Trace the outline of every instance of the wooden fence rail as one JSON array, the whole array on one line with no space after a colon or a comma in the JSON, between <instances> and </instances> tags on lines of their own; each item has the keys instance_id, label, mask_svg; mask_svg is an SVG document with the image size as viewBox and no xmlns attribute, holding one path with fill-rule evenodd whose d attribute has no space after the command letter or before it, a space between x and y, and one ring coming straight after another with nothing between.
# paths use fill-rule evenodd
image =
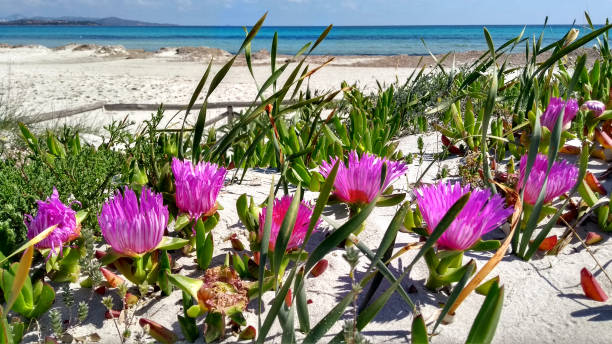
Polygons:
<instances>
[{"instance_id":1,"label":"wooden fence rail","mask_svg":"<svg viewBox=\"0 0 612 344\"><path fill-rule=\"evenodd\" d=\"M102 102L94 103L69 109L54 111L21 118L21 121L26 124L31 124L73 116L82 113L102 109L106 111L156 111L161 104L106 104ZM228 116L235 114L233 108L243 108L251 106L259 106L262 102L217 102L207 104L207 109L214 109L227 108L226 112L206 122L206 126L214 123ZM187 104L163 104L164 110L186 110ZM294 103L294 101L283 101L281 105L289 105ZM201 108L202 104L194 104L192 108L197 109Z\"/></svg>"}]
</instances>

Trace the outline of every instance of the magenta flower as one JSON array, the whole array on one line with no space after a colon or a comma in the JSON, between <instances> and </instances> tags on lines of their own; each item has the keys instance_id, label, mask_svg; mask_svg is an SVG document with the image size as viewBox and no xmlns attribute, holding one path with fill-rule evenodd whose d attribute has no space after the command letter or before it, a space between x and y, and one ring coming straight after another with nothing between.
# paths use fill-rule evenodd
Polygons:
<instances>
[{"instance_id":1,"label":"magenta flower","mask_svg":"<svg viewBox=\"0 0 612 344\"><path fill-rule=\"evenodd\" d=\"M431 234L443 217L456 201L461 197L471 191L469 200L452 223L437 241L437 246L441 249L462 251L470 248L485 234L495 229L504 223L513 212L513 208L504 208L505 201L500 195L492 195L490 191L476 188L472 189L470 185L463 187L457 181L454 185L450 181L421 187L416 190L416 198L419 209L427 225L427 231Z\"/></svg>"},{"instance_id":2,"label":"magenta flower","mask_svg":"<svg viewBox=\"0 0 612 344\"><path fill-rule=\"evenodd\" d=\"M161 241L168 222L169 215L167 207L163 203L163 198L161 194L157 194L145 187L142 188L139 201L134 191L125 186L124 192L116 191L114 197L106 202L102 207L102 211L98 216L98 222L100 226L102 235L115 252L132 257L137 257L144 253L154 250Z\"/></svg>"},{"instance_id":3,"label":"magenta flower","mask_svg":"<svg viewBox=\"0 0 612 344\"><path fill-rule=\"evenodd\" d=\"M312 214L312 210L309 204L302 201L299 205L296 221L287 246L286 250L289 251L299 248L302 244L307 233ZM275 199L273 208L272 223L270 237L269 249L273 251L276 244L276 240L283 221L288 210L293 200L293 196L286 195L280 199ZM259 217L259 225L260 235L263 235L264 226L265 224L267 207L264 207ZM319 219L313 230L314 232L321 222Z\"/></svg>"},{"instance_id":4,"label":"magenta flower","mask_svg":"<svg viewBox=\"0 0 612 344\"><path fill-rule=\"evenodd\" d=\"M37 201L38 207L37 215L33 218L30 214L25 214L24 222L28 230L27 235L28 239L32 239L43 231L52 226L57 225L57 227L44 239L35 245L38 249L50 249L50 255L57 253L56 249L59 248L60 254L63 252L63 244L79 237L80 233L80 226L77 226L76 219L76 212L60 201L57 189L54 186L52 195L44 201Z\"/></svg>"},{"instance_id":5,"label":"magenta flower","mask_svg":"<svg viewBox=\"0 0 612 344\"><path fill-rule=\"evenodd\" d=\"M582 104L580 108L581 110L592 111L596 117L600 116L605 110L605 105L603 102L595 100L588 100Z\"/></svg>"},{"instance_id":6,"label":"magenta flower","mask_svg":"<svg viewBox=\"0 0 612 344\"><path fill-rule=\"evenodd\" d=\"M334 195L342 201L350 205L362 206L371 202L393 182L407 171L407 165L401 162L393 161L363 152L360 159L355 151L349 152L349 161L348 166L341 160L334 184ZM320 171L323 176L327 177L338 159L337 157L330 160L330 162L323 161L320 167ZM380 179L383 163L387 163L387 174L382 188L380 188Z\"/></svg>"},{"instance_id":7,"label":"magenta flower","mask_svg":"<svg viewBox=\"0 0 612 344\"><path fill-rule=\"evenodd\" d=\"M175 177L176 195L176 206L183 212L189 214L192 219L197 219L203 216L209 216L215 213L217 209L217 205L216 201L220 190L223 186L226 173L226 169L215 164L206 162L201 162L194 166L190 161L183 161L173 158L172 165L172 169Z\"/></svg>"},{"instance_id":8,"label":"magenta flower","mask_svg":"<svg viewBox=\"0 0 612 344\"><path fill-rule=\"evenodd\" d=\"M563 99L555 97L551 97L548 105L545 111L540 118L542 126L546 127L552 132L559 116L565 105L563 121L563 125L562 129L565 130L569 129L572 121L578 111L578 104L576 100L570 98L566 103Z\"/></svg>"},{"instance_id":9,"label":"magenta flower","mask_svg":"<svg viewBox=\"0 0 612 344\"><path fill-rule=\"evenodd\" d=\"M570 190L576 184L579 172L577 167L564 160L554 162L551 169L546 186L546 195L544 201L546 203L552 202L556 198ZM531 170L525 186L524 198L524 202L532 205L536 202L545 179L546 173L548 166L548 159L546 155L538 154ZM524 183L527 160L527 154L521 158L519 166L520 176L518 186L520 191Z\"/></svg>"}]
</instances>

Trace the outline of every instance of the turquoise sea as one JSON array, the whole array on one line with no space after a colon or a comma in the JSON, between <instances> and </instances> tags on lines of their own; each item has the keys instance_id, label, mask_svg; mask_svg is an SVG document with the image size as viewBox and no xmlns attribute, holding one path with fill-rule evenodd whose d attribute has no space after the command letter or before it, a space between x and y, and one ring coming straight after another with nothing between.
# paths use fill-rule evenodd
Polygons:
<instances>
[{"instance_id":1,"label":"turquoise sea","mask_svg":"<svg viewBox=\"0 0 612 344\"><path fill-rule=\"evenodd\" d=\"M90 26L0 26L0 43L17 44L39 44L51 47L61 46L70 43L90 43L102 45L122 45L129 49L142 49L153 51L162 47L201 46L220 48L234 53L246 35L241 27L205 27L183 26L153 27L112 27ZM374 26L362 27L352 26L334 27L328 37L316 50L314 54L327 55L395 55L399 54L422 55L429 53L421 40L422 38L433 53L444 53L451 51L486 50L486 45L482 26L472 25L468 26ZM279 32L279 54L294 54L306 42L315 40L325 27L263 27L253 42L253 51L265 48L269 50L274 32ZM544 30L544 44L548 44L561 38L573 26L569 25L555 25L544 27L540 25L530 25L525 27L525 37L537 37ZM524 26L512 25L487 26L495 43L499 45L519 34ZM581 35L586 33L590 29L579 27Z\"/></svg>"}]
</instances>

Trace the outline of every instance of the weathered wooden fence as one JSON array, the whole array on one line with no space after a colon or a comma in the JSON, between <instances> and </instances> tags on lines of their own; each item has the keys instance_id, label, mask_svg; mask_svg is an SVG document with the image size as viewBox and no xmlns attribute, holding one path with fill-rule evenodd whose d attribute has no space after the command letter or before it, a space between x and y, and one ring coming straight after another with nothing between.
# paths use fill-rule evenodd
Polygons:
<instances>
[{"instance_id":1,"label":"weathered wooden fence","mask_svg":"<svg viewBox=\"0 0 612 344\"><path fill-rule=\"evenodd\" d=\"M69 109L59 110L21 118L21 121L26 124L31 124L73 116L82 113L102 109L106 111L156 111L161 104L107 104L103 102L98 102ZM226 108L226 112L223 113L205 122L206 127L227 117L231 117L238 114L234 110L234 108L243 108L251 106L260 106L261 102L218 102L206 104L208 109L215 109ZM188 105L174 104L163 104L164 110L185 110ZM199 109L203 104L193 104L193 109ZM292 104L294 101L283 101L282 104L285 105Z\"/></svg>"}]
</instances>

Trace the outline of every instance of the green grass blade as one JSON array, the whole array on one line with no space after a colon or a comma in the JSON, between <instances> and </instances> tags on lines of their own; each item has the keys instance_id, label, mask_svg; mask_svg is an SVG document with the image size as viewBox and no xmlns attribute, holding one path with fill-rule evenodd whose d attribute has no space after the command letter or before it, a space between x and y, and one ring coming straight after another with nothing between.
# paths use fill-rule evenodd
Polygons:
<instances>
[{"instance_id":1,"label":"green grass blade","mask_svg":"<svg viewBox=\"0 0 612 344\"><path fill-rule=\"evenodd\" d=\"M192 161L196 164L199 160L201 151L200 144L203 133L206 120L207 108L207 101L205 101L202 106L199 113L194 130L192 153Z\"/></svg>"},{"instance_id":2,"label":"green grass blade","mask_svg":"<svg viewBox=\"0 0 612 344\"><path fill-rule=\"evenodd\" d=\"M492 175L490 170L490 166L487 137L490 125L491 116L493 112L497 95L498 81L495 67L491 77L491 81L489 90L485 104L484 116L482 121L481 144L481 149L483 168L485 183L493 193L498 193L495 187L492 183Z\"/></svg>"},{"instance_id":3,"label":"green grass blade","mask_svg":"<svg viewBox=\"0 0 612 344\"><path fill-rule=\"evenodd\" d=\"M395 215L387 228L375 255L374 260L380 260L383 255L391 246L397 235L397 234L410 207L410 202L405 202L400 208Z\"/></svg>"},{"instance_id":4,"label":"green grass blade","mask_svg":"<svg viewBox=\"0 0 612 344\"><path fill-rule=\"evenodd\" d=\"M319 193L311 218L309 225L308 231L305 237L302 249L308 241L316 224L322 213L329 199L335 180L339 166L339 161L337 161L328 175L324 183L321 187Z\"/></svg>"},{"instance_id":5,"label":"green grass blade","mask_svg":"<svg viewBox=\"0 0 612 344\"><path fill-rule=\"evenodd\" d=\"M303 344L312 344L319 343L323 337L339 320L342 315L343 315L346 308L353 300L357 292L353 290L350 292L335 306L317 323L303 340Z\"/></svg>"},{"instance_id":6,"label":"green grass blade","mask_svg":"<svg viewBox=\"0 0 612 344\"><path fill-rule=\"evenodd\" d=\"M183 142L184 129L186 120L192 108L200 94L207 80L211 70L213 60L211 59L206 69L204 74L197 85L186 109L185 108L185 113L182 125L182 129L179 135L178 140L179 158L183 159L183 146L182 142Z\"/></svg>"},{"instance_id":7,"label":"green grass blade","mask_svg":"<svg viewBox=\"0 0 612 344\"><path fill-rule=\"evenodd\" d=\"M296 296L296 308L301 331L307 333L310 331L310 323L306 290L303 282L304 278L304 272L302 269L297 275L296 280L295 278L294 288Z\"/></svg>"},{"instance_id":8,"label":"green grass blade","mask_svg":"<svg viewBox=\"0 0 612 344\"><path fill-rule=\"evenodd\" d=\"M286 213L278 233L275 244L273 255L273 271L275 276L280 277L278 275L283 257L284 257L286 248L294 228L300 203L301 199L301 185L298 185L297 189L294 195L290 206Z\"/></svg>"},{"instance_id":9,"label":"green grass blade","mask_svg":"<svg viewBox=\"0 0 612 344\"><path fill-rule=\"evenodd\" d=\"M393 274L384 263L380 260L374 260L374 253L362 242L357 240L353 240L353 242L358 249L369 259L376 265L381 275L383 276L392 283L395 283L397 280ZM399 289L400 295L413 310L415 310L416 306L408 294L400 284Z\"/></svg>"},{"instance_id":10,"label":"green grass blade","mask_svg":"<svg viewBox=\"0 0 612 344\"><path fill-rule=\"evenodd\" d=\"M356 215L351 218L339 228L326 238L313 250L308 259L305 266L305 271L307 272L320 260L328 253L337 247L340 243L348 238L350 234L357 230L359 227L367 218L376 206L376 201L374 200L365 207Z\"/></svg>"},{"instance_id":11,"label":"green grass blade","mask_svg":"<svg viewBox=\"0 0 612 344\"><path fill-rule=\"evenodd\" d=\"M34 246L29 246L23 254L17 266L14 277L10 292L4 295L4 297L6 300L5 308L7 313L9 312L14 304L17 300L21 293L21 290L26 282L30 283L29 280L29 271L32 264L32 260L34 252Z\"/></svg>"},{"instance_id":12,"label":"green grass blade","mask_svg":"<svg viewBox=\"0 0 612 344\"><path fill-rule=\"evenodd\" d=\"M298 58L299 57L309 48L312 43L313 42L309 42L302 46L294 56L294 58Z\"/></svg>"},{"instance_id":13,"label":"green grass blade","mask_svg":"<svg viewBox=\"0 0 612 344\"><path fill-rule=\"evenodd\" d=\"M280 291L276 295L274 300L263 323L258 332L259 332L256 343L260 344L264 343L267 335L274 321L278 315L281 307L285 302L285 298L291 285L291 283L295 275L295 271L292 271L288 277L285 281Z\"/></svg>"},{"instance_id":14,"label":"green grass blade","mask_svg":"<svg viewBox=\"0 0 612 344\"><path fill-rule=\"evenodd\" d=\"M315 42L311 49L309 50L308 55L313 52L316 48L327 36L333 27L333 25L329 25L321 34Z\"/></svg>"},{"instance_id":15,"label":"green grass blade","mask_svg":"<svg viewBox=\"0 0 612 344\"><path fill-rule=\"evenodd\" d=\"M391 296L400 285L402 280L407 276L410 271L409 269L406 269L394 283L377 299L373 302L361 312L359 313L356 324L358 329L362 330L382 309L388 301Z\"/></svg>"},{"instance_id":16,"label":"green grass blade","mask_svg":"<svg viewBox=\"0 0 612 344\"><path fill-rule=\"evenodd\" d=\"M207 100L210 96L225 77L232 66L238 55L235 55L234 57L227 62L225 64L215 75L211 81L206 96Z\"/></svg>"},{"instance_id":17,"label":"green grass blade","mask_svg":"<svg viewBox=\"0 0 612 344\"><path fill-rule=\"evenodd\" d=\"M428 344L429 340L426 326L422 315L420 314L415 316L412 323L411 332L411 340L412 344Z\"/></svg>"},{"instance_id":18,"label":"green grass blade","mask_svg":"<svg viewBox=\"0 0 612 344\"><path fill-rule=\"evenodd\" d=\"M243 42L237 53L237 55L241 53L242 51L253 39L255 37L262 26L266 18L267 14L267 11L256 23L253 27L249 32L247 36Z\"/></svg>"},{"instance_id":19,"label":"green grass blade","mask_svg":"<svg viewBox=\"0 0 612 344\"><path fill-rule=\"evenodd\" d=\"M247 66L248 69L252 77L255 81L256 82L254 74L252 67L252 60L251 47L251 43L249 42L245 47L245 58ZM248 35L248 31L246 27L243 27L243 31L244 30L246 35Z\"/></svg>"},{"instance_id":20,"label":"green grass blade","mask_svg":"<svg viewBox=\"0 0 612 344\"><path fill-rule=\"evenodd\" d=\"M271 69L272 74L274 74L276 70L276 58L277 54L278 38L278 34L279 33L275 32L273 38L271 49L270 57ZM274 81L273 89L275 90L276 88L276 81Z\"/></svg>"},{"instance_id":21,"label":"green grass blade","mask_svg":"<svg viewBox=\"0 0 612 344\"><path fill-rule=\"evenodd\" d=\"M495 64L496 56L494 44L491 36L489 32L486 27L483 27L483 29L485 37L489 50L490 55L493 60L494 65Z\"/></svg>"},{"instance_id":22,"label":"green grass blade","mask_svg":"<svg viewBox=\"0 0 612 344\"><path fill-rule=\"evenodd\" d=\"M260 98L263 94L271 85L275 85L277 80L282 74L284 72L288 65L288 63L286 63L278 69L273 72L272 74L262 85L259 90L256 98Z\"/></svg>"},{"instance_id":23,"label":"green grass blade","mask_svg":"<svg viewBox=\"0 0 612 344\"><path fill-rule=\"evenodd\" d=\"M274 199L274 178L272 178L271 182L266 211L266 220L265 222L261 240L259 269L258 274L258 288L259 292L258 305L258 327L261 332L261 324L262 302L261 296L263 295L263 288L265 268L268 252L272 222Z\"/></svg>"},{"instance_id":24,"label":"green grass blade","mask_svg":"<svg viewBox=\"0 0 612 344\"><path fill-rule=\"evenodd\" d=\"M494 283L491 288L477 315L469 333L466 343L472 343L476 344L483 343L489 343L493 340L503 305L504 291L504 287L499 287L497 283Z\"/></svg>"},{"instance_id":25,"label":"green grass blade","mask_svg":"<svg viewBox=\"0 0 612 344\"><path fill-rule=\"evenodd\" d=\"M286 305L282 305L279 311L279 320L281 324L282 329L281 344L295 344L294 308L293 306L288 308Z\"/></svg>"},{"instance_id":26,"label":"green grass blade","mask_svg":"<svg viewBox=\"0 0 612 344\"><path fill-rule=\"evenodd\" d=\"M386 231L383 237L366 275L377 265L379 261L386 261L391 257L393 249L392 245L394 244L398 231L402 224L408 210L410 206L410 202L405 202L393 218ZM360 309L364 309L375 294L382 281L383 276L379 271L374 278L371 285L362 302Z\"/></svg>"},{"instance_id":27,"label":"green grass blade","mask_svg":"<svg viewBox=\"0 0 612 344\"><path fill-rule=\"evenodd\" d=\"M236 171L234 177L236 176L243 163L247 162L250 157L252 157L258 144L264 140L266 134L266 130L261 130L253 140L239 161L236 165ZM242 175L240 181L241 184L248 170L248 166L244 166Z\"/></svg>"},{"instance_id":28,"label":"green grass blade","mask_svg":"<svg viewBox=\"0 0 612 344\"><path fill-rule=\"evenodd\" d=\"M543 72L553 65L564 56L586 44L598 36L604 33L612 28L612 24L609 24L591 32L588 34L578 39L564 48L555 53L540 65L540 67L535 71L534 75L536 75ZM542 52L546 50L543 48ZM563 38L560 42L562 43Z\"/></svg>"}]
</instances>

